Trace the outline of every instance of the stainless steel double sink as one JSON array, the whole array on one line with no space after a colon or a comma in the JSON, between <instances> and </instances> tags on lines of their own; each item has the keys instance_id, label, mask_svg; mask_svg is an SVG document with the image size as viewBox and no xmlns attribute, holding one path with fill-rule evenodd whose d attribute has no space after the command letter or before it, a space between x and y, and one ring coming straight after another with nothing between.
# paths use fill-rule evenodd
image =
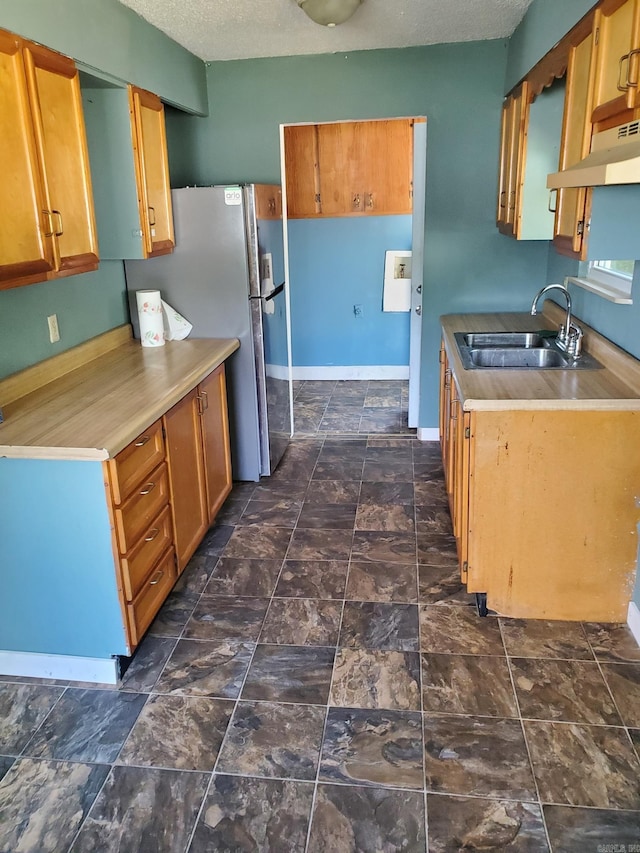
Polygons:
<instances>
[{"instance_id":1,"label":"stainless steel double sink","mask_svg":"<svg viewBox=\"0 0 640 853\"><path fill-rule=\"evenodd\" d=\"M556 332L543 331L536 332L493 332L455 333L455 339L465 369L577 369L597 369L603 366L586 352L576 358L572 357L559 348L556 341Z\"/></svg>"}]
</instances>

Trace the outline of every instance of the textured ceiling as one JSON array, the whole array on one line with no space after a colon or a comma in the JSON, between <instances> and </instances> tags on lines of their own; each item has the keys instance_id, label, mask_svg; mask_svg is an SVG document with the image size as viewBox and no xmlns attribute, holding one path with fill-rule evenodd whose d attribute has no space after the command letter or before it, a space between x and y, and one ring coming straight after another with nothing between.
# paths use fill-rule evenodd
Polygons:
<instances>
[{"instance_id":1,"label":"textured ceiling","mask_svg":"<svg viewBox=\"0 0 640 853\"><path fill-rule=\"evenodd\" d=\"M533 0L366 0L349 21L335 28L326 28L312 22L293 0L119 0L203 60L226 60L273 56L298 55L400 47L509 37Z\"/></svg>"}]
</instances>

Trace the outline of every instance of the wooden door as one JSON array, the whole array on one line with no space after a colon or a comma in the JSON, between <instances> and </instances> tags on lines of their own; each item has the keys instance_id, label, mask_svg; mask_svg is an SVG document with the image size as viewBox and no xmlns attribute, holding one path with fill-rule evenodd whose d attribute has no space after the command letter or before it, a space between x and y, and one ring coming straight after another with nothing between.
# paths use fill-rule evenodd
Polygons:
<instances>
[{"instance_id":1,"label":"wooden door","mask_svg":"<svg viewBox=\"0 0 640 853\"><path fill-rule=\"evenodd\" d=\"M36 146L42 163L48 196L56 266L59 271L79 272L97 268L98 250L89 165L78 72L73 61L35 44L25 43L24 55L35 131Z\"/></svg>"},{"instance_id":2,"label":"wooden door","mask_svg":"<svg viewBox=\"0 0 640 853\"><path fill-rule=\"evenodd\" d=\"M209 515L207 507L206 479L202 449L199 399L197 389L193 390L163 416L174 528L174 539L179 573L183 570L209 526Z\"/></svg>"},{"instance_id":3,"label":"wooden door","mask_svg":"<svg viewBox=\"0 0 640 853\"><path fill-rule=\"evenodd\" d=\"M199 395L201 402L202 435L208 516L209 523L213 520L232 488L232 481L226 389L224 365L223 364L201 382L199 388Z\"/></svg>"},{"instance_id":4,"label":"wooden door","mask_svg":"<svg viewBox=\"0 0 640 853\"><path fill-rule=\"evenodd\" d=\"M163 104L157 96L147 91L129 86L133 141L135 155L138 198L145 256L150 257L170 253L175 247L164 112Z\"/></svg>"},{"instance_id":5,"label":"wooden door","mask_svg":"<svg viewBox=\"0 0 640 853\"><path fill-rule=\"evenodd\" d=\"M287 202L287 214L289 218L304 218L318 216L321 211L318 169L318 129L316 125L285 126L284 133Z\"/></svg>"},{"instance_id":6,"label":"wooden door","mask_svg":"<svg viewBox=\"0 0 640 853\"><path fill-rule=\"evenodd\" d=\"M412 214L413 150L413 119L394 119L358 123L356 127L360 140L355 151L360 154L359 170L362 174L359 181L363 184L364 196L362 203L362 212L377 215ZM322 179L322 159L321 161L321 181Z\"/></svg>"},{"instance_id":7,"label":"wooden door","mask_svg":"<svg viewBox=\"0 0 640 853\"><path fill-rule=\"evenodd\" d=\"M607 122L609 127L632 117L624 112L640 105L639 81L640 69L640 0L604 0L600 8L600 14L596 21L598 47L595 72L592 122Z\"/></svg>"},{"instance_id":8,"label":"wooden door","mask_svg":"<svg viewBox=\"0 0 640 853\"><path fill-rule=\"evenodd\" d=\"M20 283L19 278L40 274L43 279L54 266L53 246L49 212L35 144L20 40L9 33L0 30L0 160L3 171L0 183L0 287L10 287Z\"/></svg>"},{"instance_id":9,"label":"wooden door","mask_svg":"<svg viewBox=\"0 0 640 853\"><path fill-rule=\"evenodd\" d=\"M564 112L559 163L559 169L563 170L582 160L589 153L591 137L591 113L592 109L595 38L595 30L578 44L570 48L567 68ZM590 203L591 190L586 188L560 188L557 192L553 242L559 253L582 259L586 252L586 229L587 207Z\"/></svg>"}]
</instances>

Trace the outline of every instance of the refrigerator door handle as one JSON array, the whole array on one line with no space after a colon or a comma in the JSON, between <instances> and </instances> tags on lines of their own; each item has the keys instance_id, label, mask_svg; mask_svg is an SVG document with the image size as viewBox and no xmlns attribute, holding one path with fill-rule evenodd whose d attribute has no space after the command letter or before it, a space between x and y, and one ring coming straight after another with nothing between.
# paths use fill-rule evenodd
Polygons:
<instances>
[{"instance_id":1,"label":"refrigerator door handle","mask_svg":"<svg viewBox=\"0 0 640 853\"><path fill-rule=\"evenodd\" d=\"M265 301L271 300L283 291L285 286L284 280L281 284L274 288L274 290L266 296L264 297Z\"/></svg>"}]
</instances>

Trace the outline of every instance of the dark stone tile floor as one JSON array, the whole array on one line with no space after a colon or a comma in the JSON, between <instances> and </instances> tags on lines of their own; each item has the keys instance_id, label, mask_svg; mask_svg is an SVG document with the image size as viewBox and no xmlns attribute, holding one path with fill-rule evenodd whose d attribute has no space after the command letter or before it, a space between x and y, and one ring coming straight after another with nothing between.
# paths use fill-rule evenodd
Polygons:
<instances>
[{"instance_id":1,"label":"dark stone tile floor","mask_svg":"<svg viewBox=\"0 0 640 853\"><path fill-rule=\"evenodd\" d=\"M325 433L293 441L275 475L259 484L238 484L137 651L118 689L4 677L0 679L0 852L20 853L192 853L256 851L315 853L363 851L453 853L465 850L568 853L640 847L640 652L626 626L535 621L490 616L481 620L459 579L438 444L420 444L409 435L335 436L328 431L329 423L383 419L381 413L403 405L403 393L391 384L328 383L298 385L296 404L322 413Z\"/></svg>"}]
</instances>

